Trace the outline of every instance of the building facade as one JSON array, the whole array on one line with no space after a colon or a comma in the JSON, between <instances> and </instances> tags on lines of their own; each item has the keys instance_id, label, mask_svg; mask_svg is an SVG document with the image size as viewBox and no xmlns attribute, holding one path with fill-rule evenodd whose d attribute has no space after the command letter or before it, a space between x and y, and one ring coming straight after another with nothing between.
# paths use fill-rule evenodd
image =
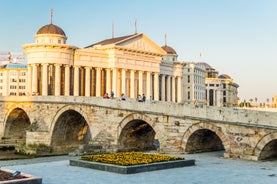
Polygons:
<instances>
[{"instance_id":1,"label":"building facade","mask_svg":"<svg viewBox=\"0 0 277 184\"><path fill-rule=\"evenodd\" d=\"M28 94L26 94L27 78L27 67L25 64L15 63L11 63L10 62L0 65L0 96L24 96Z\"/></svg>"},{"instance_id":2,"label":"building facade","mask_svg":"<svg viewBox=\"0 0 277 184\"><path fill-rule=\"evenodd\" d=\"M206 63L201 63L206 69L206 77L205 81L206 85L206 97L207 105L211 106L215 106L222 107L220 106L229 107L236 107L238 103L238 96L237 98L238 93L237 88L238 90L239 85L233 81L233 79L229 76L225 74L219 75L217 71L209 65Z\"/></svg>"},{"instance_id":3,"label":"building facade","mask_svg":"<svg viewBox=\"0 0 277 184\"><path fill-rule=\"evenodd\" d=\"M63 30L57 26L51 23L40 28L35 35L35 43L23 45L27 57L28 73L28 77L29 81L27 90L29 94L36 94L44 96L52 95L57 96L67 96L71 95L76 96L94 96L99 97L105 94L113 92L115 97L121 96L121 94L125 94L127 98L135 98L139 95L145 94L147 99L152 98L155 100L161 100L175 102L182 102L184 95L182 84L183 70L184 63L175 63L174 59L178 59L156 44L143 33L108 39L99 42L83 48L78 48L74 46L66 44L67 37ZM165 55L166 59L162 60Z\"/></svg>"},{"instance_id":4,"label":"building facade","mask_svg":"<svg viewBox=\"0 0 277 184\"><path fill-rule=\"evenodd\" d=\"M192 62L187 62L184 68L184 83L183 83L185 91L185 96L184 98L186 103L203 104L206 102L206 96L205 77L206 71L204 66L198 63Z\"/></svg>"},{"instance_id":5,"label":"building facade","mask_svg":"<svg viewBox=\"0 0 277 184\"><path fill-rule=\"evenodd\" d=\"M35 36L35 42L30 44L26 44L22 46L25 52L27 59L27 67L21 64L10 64L2 68L0 92L1 96L16 95L64 96L93 96L100 97L106 94L112 94L116 97L120 97L123 94L128 98L136 99L139 95L144 95L147 100L166 101L170 102L202 104L206 103L212 106L235 106L234 102L237 97L237 89L238 85L225 75L218 77L218 72L211 68L200 63L178 61L178 56L175 50L166 44L161 47L155 43L143 33L138 33L125 36L107 39L90 45L84 48L80 48L66 43L67 37L65 33L59 26L55 25L51 22L38 30ZM7 77L9 68L17 69L18 74L16 79L11 79ZM17 88L14 81L18 81Z\"/></svg>"}]
</instances>

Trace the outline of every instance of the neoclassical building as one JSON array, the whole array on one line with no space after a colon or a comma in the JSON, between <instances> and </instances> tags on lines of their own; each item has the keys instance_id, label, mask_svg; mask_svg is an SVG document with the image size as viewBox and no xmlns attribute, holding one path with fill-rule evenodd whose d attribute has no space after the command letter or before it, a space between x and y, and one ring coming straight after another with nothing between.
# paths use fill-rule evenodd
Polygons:
<instances>
[{"instance_id":1,"label":"neoclassical building","mask_svg":"<svg viewBox=\"0 0 277 184\"><path fill-rule=\"evenodd\" d=\"M106 93L114 92L115 97L120 97L123 92L129 98L135 98L139 95L145 94L147 99L151 98L158 100L176 102L184 102L184 62L177 62L177 55L173 48L166 45L160 47L144 34L142 33L107 39L90 45L84 48L80 48L66 43L67 37L65 33L59 26L55 25L51 22L38 30L35 36L35 43L23 45L27 58L28 77L28 84L27 93L45 96L51 95L56 96L94 96L98 97L102 96Z\"/></svg>"},{"instance_id":2,"label":"neoclassical building","mask_svg":"<svg viewBox=\"0 0 277 184\"><path fill-rule=\"evenodd\" d=\"M23 64L19 63L15 63L9 62L8 63L2 64L0 66L0 96L24 96L26 95L27 77L27 66Z\"/></svg>"},{"instance_id":3,"label":"neoclassical building","mask_svg":"<svg viewBox=\"0 0 277 184\"><path fill-rule=\"evenodd\" d=\"M185 97L184 95L185 102L189 103L200 104L204 104L206 101L206 92L205 79L206 71L204 66L198 63L192 62L187 62L184 69L184 83Z\"/></svg>"},{"instance_id":4,"label":"neoclassical building","mask_svg":"<svg viewBox=\"0 0 277 184\"><path fill-rule=\"evenodd\" d=\"M225 74L223 74L219 75L219 72L206 63L201 63L206 69L206 75L205 79L206 87L206 93L207 105L211 106L215 106L222 107L220 106L229 107L236 107L238 104L238 89L239 85L233 81L233 80L229 75Z\"/></svg>"}]
</instances>

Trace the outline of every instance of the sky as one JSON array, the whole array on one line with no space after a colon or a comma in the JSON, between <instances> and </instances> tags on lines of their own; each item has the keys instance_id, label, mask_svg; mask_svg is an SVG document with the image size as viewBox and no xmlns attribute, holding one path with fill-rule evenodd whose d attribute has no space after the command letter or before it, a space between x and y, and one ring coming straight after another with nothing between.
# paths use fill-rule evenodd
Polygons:
<instances>
[{"instance_id":1,"label":"sky","mask_svg":"<svg viewBox=\"0 0 277 184\"><path fill-rule=\"evenodd\" d=\"M240 100L257 98L259 102L266 102L267 97L271 100L272 96L277 95L277 0L271 0L0 0L0 51L23 52L22 45L34 42L34 36L41 27L50 23L50 11L53 7L53 24L57 25L62 28L68 37L67 44L73 45L82 48L111 37L113 24L115 37L128 35L135 33L135 21L138 33L144 33L158 45L164 45L166 36L167 45L172 47L177 51L179 61L193 62L206 62L214 68L221 74L229 74L239 86L238 91Z\"/></svg>"}]
</instances>

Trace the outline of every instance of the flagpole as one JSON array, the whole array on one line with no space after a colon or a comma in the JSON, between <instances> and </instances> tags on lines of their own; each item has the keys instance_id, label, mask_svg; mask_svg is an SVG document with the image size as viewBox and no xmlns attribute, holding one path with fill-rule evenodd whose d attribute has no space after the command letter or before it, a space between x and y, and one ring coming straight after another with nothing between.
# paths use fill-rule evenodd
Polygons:
<instances>
[{"instance_id":1,"label":"flagpole","mask_svg":"<svg viewBox=\"0 0 277 184\"><path fill-rule=\"evenodd\" d=\"M165 42L165 46L167 46L167 36L166 32L164 36Z\"/></svg>"},{"instance_id":2,"label":"flagpole","mask_svg":"<svg viewBox=\"0 0 277 184\"><path fill-rule=\"evenodd\" d=\"M112 38L114 38L114 22L112 22Z\"/></svg>"},{"instance_id":3,"label":"flagpole","mask_svg":"<svg viewBox=\"0 0 277 184\"><path fill-rule=\"evenodd\" d=\"M137 20L135 18L135 24L134 22L135 30L135 34L137 34Z\"/></svg>"},{"instance_id":4,"label":"flagpole","mask_svg":"<svg viewBox=\"0 0 277 184\"><path fill-rule=\"evenodd\" d=\"M51 8L50 15L50 24L52 24L53 11L53 8Z\"/></svg>"}]
</instances>

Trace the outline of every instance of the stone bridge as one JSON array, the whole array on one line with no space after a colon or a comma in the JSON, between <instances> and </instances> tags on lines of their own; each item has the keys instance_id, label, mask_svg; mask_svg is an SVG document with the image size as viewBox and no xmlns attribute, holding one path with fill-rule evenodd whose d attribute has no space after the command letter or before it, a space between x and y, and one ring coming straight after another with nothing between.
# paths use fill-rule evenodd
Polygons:
<instances>
[{"instance_id":1,"label":"stone bridge","mask_svg":"<svg viewBox=\"0 0 277 184\"><path fill-rule=\"evenodd\" d=\"M97 97L82 97L64 96L60 97L48 96L46 97L40 96L22 97L0 97L0 106L2 110L0 116L0 135L3 143L6 140L12 140L15 142L24 142L28 145L38 144L47 145L56 153L67 153L78 148L82 145L98 145L107 151L132 150L153 150L158 149L163 152L168 153L189 153L225 150L224 157L240 158L244 159L253 160L276 159L277 155L277 113L272 112L254 111L242 109L224 108L183 104L164 102L156 102L152 103L144 102L137 102L131 99L124 101L117 99L105 99Z\"/></svg>"}]
</instances>

